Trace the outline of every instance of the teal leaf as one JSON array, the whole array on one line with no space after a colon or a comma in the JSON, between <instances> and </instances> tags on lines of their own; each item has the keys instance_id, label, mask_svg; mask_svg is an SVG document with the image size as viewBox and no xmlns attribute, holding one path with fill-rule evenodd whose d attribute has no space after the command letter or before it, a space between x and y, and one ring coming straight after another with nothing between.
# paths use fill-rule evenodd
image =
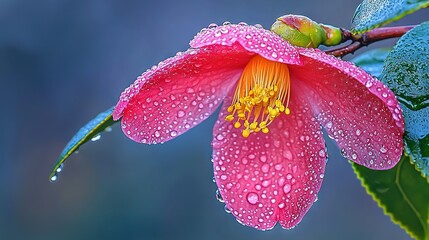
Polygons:
<instances>
[{"instance_id":1,"label":"teal leaf","mask_svg":"<svg viewBox=\"0 0 429 240\"><path fill-rule=\"evenodd\" d=\"M400 19L406 15L410 14L418 10L429 6L429 0L364 0L357 8L354 14L352 21L352 27L351 31L356 34L365 32L372 29L385 25L389 23Z\"/></svg>"},{"instance_id":2,"label":"teal leaf","mask_svg":"<svg viewBox=\"0 0 429 240\"><path fill-rule=\"evenodd\" d=\"M406 149L417 169L429 182L429 84L429 22L425 22L411 30L401 38L393 49L388 55L386 59L381 79L396 95L402 107L406 127L404 137Z\"/></svg>"},{"instance_id":3,"label":"teal leaf","mask_svg":"<svg viewBox=\"0 0 429 240\"><path fill-rule=\"evenodd\" d=\"M391 217L392 221L397 224L407 232L412 237L418 240L429 240L428 225L429 220L428 216L429 212L429 184L416 170L410 161L409 157L404 154L398 164L393 168L389 170L372 170L354 163L352 165L355 172L369 195L378 203L379 207L383 209L385 214Z\"/></svg>"},{"instance_id":4,"label":"teal leaf","mask_svg":"<svg viewBox=\"0 0 429 240\"><path fill-rule=\"evenodd\" d=\"M61 153L56 162L50 174L49 179L53 182L57 180L57 175L62 169L63 164L70 155L78 150L79 147L85 143L91 140L95 141L100 138L100 133L109 129L115 122L112 117L113 107L112 107L107 110L99 114L93 119L90 121L77 132L67 144Z\"/></svg>"},{"instance_id":5,"label":"teal leaf","mask_svg":"<svg viewBox=\"0 0 429 240\"><path fill-rule=\"evenodd\" d=\"M383 68L384 62L386 58L390 51L390 49L386 48L382 48L380 49L375 49L364 53L358 56L351 60L356 64L356 65L363 69L371 75L377 78L380 78Z\"/></svg>"}]
</instances>

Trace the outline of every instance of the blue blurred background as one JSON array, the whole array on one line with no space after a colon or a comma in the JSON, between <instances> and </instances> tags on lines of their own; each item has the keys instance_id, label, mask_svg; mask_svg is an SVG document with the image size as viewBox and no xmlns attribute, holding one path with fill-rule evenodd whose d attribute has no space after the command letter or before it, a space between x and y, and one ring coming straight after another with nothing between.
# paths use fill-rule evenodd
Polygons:
<instances>
[{"instance_id":1,"label":"blue blurred background","mask_svg":"<svg viewBox=\"0 0 429 240\"><path fill-rule=\"evenodd\" d=\"M216 200L210 146L212 128L216 115L179 138L162 145L149 146L135 143L124 136L117 125L112 132L104 134L99 142L84 145L67 163L57 182L53 184L48 181L48 174L62 148L79 128L98 113L115 104L121 91L146 69L181 50L186 50L189 40L202 28L213 22L220 24L225 21L259 23L268 29L275 18L288 13L303 14L317 21L347 28L359 0L339 1L330 0L320 1L302 0L298 1L214 0L209 1L195 0L176 1L50 0L35 1L1 0L0 5L0 102L2 111L0 121L0 239L231 239L408 239L407 235L387 217L360 185L347 161L340 156L335 145L329 141L330 156L324 182L317 201L303 220L294 230L287 231L278 226L273 230L264 232L240 225L231 214L225 213L223 204ZM418 23L428 14L428 9L402 20L397 24Z\"/></svg>"}]
</instances>

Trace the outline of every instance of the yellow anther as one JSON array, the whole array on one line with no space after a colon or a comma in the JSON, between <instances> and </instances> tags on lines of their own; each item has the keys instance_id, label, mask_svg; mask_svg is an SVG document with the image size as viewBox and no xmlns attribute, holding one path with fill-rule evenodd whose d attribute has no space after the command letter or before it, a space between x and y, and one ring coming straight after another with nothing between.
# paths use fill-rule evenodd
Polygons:
<instances>
[{"instance_id":1,"label":"yellow anther","mask_svg":"<svg viewBox=\"0 0 429 240\"><path fill-rule=\"evenodd\" d=\"M269 132L268 126L283 112L290 114L288 106L290 93L290 83L289 70L287 65L282 63L270 61L256 54L249 62L245 68L238 83L232 104L226 110L231 114L226 116L226 121L232 121L236 119L233 125L236 128L242 128L242 137L247 137L252 133L262 131L264 134Z\"/></svg>"},{"instance_id":2,"label":"yellow anther","mask_svg":"<svg viewBox=\"0 0 429 240\"><path fill-rule=\"evenodd\" d=\"M246 138L250 135L250 130L248 129L244 129L242 132L242 136Z\"/></svg>"},{"instance_id":3,"label":"yellow anther","mask_svg":"<svg viewBox=\"0 0 429 240\"><path fill-rule=\"evenodd\" d=\"M227 115L225 118L226 121L230 121L234 120L234 116L232 115Z\"/></svg>"}]
</instances>

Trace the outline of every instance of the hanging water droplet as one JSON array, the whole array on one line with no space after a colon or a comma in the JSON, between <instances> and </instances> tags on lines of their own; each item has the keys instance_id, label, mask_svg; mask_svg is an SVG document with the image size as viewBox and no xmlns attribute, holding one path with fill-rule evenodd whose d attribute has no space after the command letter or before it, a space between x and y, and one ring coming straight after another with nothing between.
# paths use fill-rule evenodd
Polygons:
<instances>
[{"instance_id":1,"label":"hanging water droplet","mask_svg":"<svg viewBox=\"0 0 429 240\"><path fill-rule=\"evenodd\" d=\"M220 193L219 189L217 189L216 192L216 198L219 202L224 203L224 201L221 194Z\"/></svg>"},{"instance_id":2,"label":"hanging water droplet","mask_svg":"<svg viewBox=\"0 0 429 240\"><path fill-rule=\"evenodd\" d=\"M208 25L208 27L209 29L216 28L218 25L214 23L212 23Z\"/></svg>"},{"instance_id":3,"label":"hanging water droplet","mask_svg":"<svg viewBox=\"0 0 429 240\"><path fill-rule=\"evenodd\" d=\"M224 208L225 212L229 214L231 213L231 211L225 204Z\"/></svg>"},{"instance_id":4,"label":"hanging water droplet","mask_svg":"<svg viewBox=\"0 0 429 240\"><path fill-rule=\"evenodd\" d=\"M50 178L50 182L52 182L52 183L58 180L56 179L58 178L56 174L54 175Z\"/></svg>"},{"instance_id":5,"label":"hanging water droplet","mask_svg":"<svg viewBox=\"0 0 429 240\"><path fill-rule=\"evenodd\" d=\"M107 132L111 132L112 131L112 127L109 126L105 128L104 131Z\"/></svg>"},{"instance_id":6,"label":"hanging water droplet","mask_svg":"<svg viewBox=\"0 0 429 240\"><path fill-rule=\"evenodd\" d=\"M56 170L57 173L61 172L64 166L64 164L61 164Z\"/></svg>"},{"instance_id":7,"label":"hanging water droplet","mask_svg":"<svg viewBox=\"0 0 429 240\"><path fill-rule=\"evenodd\" d=\"M99 134L98 134L92 138L91 139L92 143L93 142L97 141L101 139L101 135Z\"/></svg>"}]
</instances>

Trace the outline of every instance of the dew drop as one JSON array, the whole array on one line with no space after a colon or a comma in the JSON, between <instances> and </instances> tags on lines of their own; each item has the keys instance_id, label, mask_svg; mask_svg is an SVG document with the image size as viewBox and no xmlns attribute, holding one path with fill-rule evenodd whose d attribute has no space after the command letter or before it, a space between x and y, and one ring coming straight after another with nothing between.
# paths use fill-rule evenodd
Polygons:
<instances>
[{"instance_id":1,"label":"dew drop","mask_svg":"<svg viewBox=\"0 0 429 240\"><path fill-rule=\"evenodd\" d=\"M101 135L99 134L98 134L92 138L91 139L92 143L93 142L97 141L101 139Z\"/></svg>"},{"instance_id":2,"label":"dew drop","mask_svg":"<svg viewBox=\"0 0 429 240\"><path fill-rule=\"evenodd\" d=\"M177 131L174 131L174 130L170 132L170 136L174 137L177 136Z\"/></svg>"},{"instance_id":3,"label":"dew drop","mask_svg":"<svg viewBox=\"0 0 429 240\"><path fill-rule=\"evenodd\" d=\"M247 195L247 201L251 204L255 204L257 203L259 199L258 194L257 194L253 192L249 192Z\"/></svg>"},{"instance_id":4,"label":"dew drop","mask_svg":"<svg viewBox=\"0 0 429 240\"><path fill-rule=\"evenodd\" d=\"M231 213L231 211L225 204L224 208L225 212L229 214Z\"/></svg>"},{"instance_id":5,"label":"dew drop","mask_svg":"<svg viewBox=\"0 0 429 240\"><path fill-rule=\"evenodd\" d=\"M262 172L267 173L269 172L269 167L270 169L269 164L263 164L261 170L262 168Z\"/></svg>"},{"instance_id":6,"label":"dew drop","mask_svg":"<svg viewBox=\"0 0 429 240\"><path fill-rule=\"evenodd\" d=\"M58 178L57 175L53 175L50 179L50 182L56 182Z\"/></svg>"},{"instance_id":7,"label":"dew drop","mask_svg":"<svg viewBox=\"0 0 429 240\"><path fill-rule=\"evenodd\" d=\"M57 173L61 172L63 170L64 164L61 164L56 170Z\"/></svg>"},{"instance_id":8,"label":"dew drop","mask_svg":"<svg viewBox=\"0 0 429 240\"><path fill-rule=\"evenodd\" d=\"M286 194L290 192L291 190L291 185L289 184L285 184L283 188L284 193L286 193Z\"/></svg>"},{"instance_id":9,"label":"dew drop","mask_svg":"<svg viewBox=\"0 0 429 240\"><path fill-rule=\"evenodd\" d=\"M294 165L292 169L293 173L296 173L298 169L298 167L296 164L295 167Z\"/></svg>"},{"instance_id":10,"label":"dew drop","mask_svg":"<svg viewBox=\"0 0 429 240\"><path fill-rule=\"evenodd\" d=\"M105 128L104 131L107 132L111 132L112 131L112 127L109 126Z\"/></svg>"},{"instance_id":11,"label":"dew drop","mask_svg":"<svg viewBox=\"0 0 429 240\"><path fill-rule=\"evenodd\" d=\"M185 112L181 110L179 110L177 114L178 117L180 118L185 116Z\"/></svg>"},{"instance_id":12,"label":"dew drop","mask_svg":"<svg viewBox=\"0 0 429 240\"><path fill-rule=\"evenodd\" d=\"M216 138L217 140L222 141L224 138L225 137L221 134L218 134Z\"/></svg>"},{"instance_id":13,"label":"dew drop","mask_svg":"<svg viewBox=\"0 0 429 240\"><path fill-rule=\"evenodd\" d=\"M224 203L224 201L222 197L222 195L221 195L219 190L216 190L216 198L219 202Z\"/></svg>"},{"instance_id":14,"label":"dew drop","mask_svg":"<svg viewBox=\"0 0 429 240\"><path fill-rule=\"evenodd\" d=\"M271 56L274 58L277 58L277 53L275 52L273 52Z\"/></svg>"},{"instance_id":15,"label":"dew drop","mask_svg":"<svg viewBox=\"0 0 429 240\"><path fill-rule=\"evenodd\" d=\"M218 25L214 23L212 23L208 25L209 30L210 29L218 27Z\"/></svg>"},{"instance_id":16,"label":"dew drop","mask_svg":"<svg viewBox=\"0 0 429 240\"><path fill-rule=\"evenodd\" d=\"M387 151L387 150L383 145L380 149L381 154L382 153L386 153Z\"/></svg>"}]
</instances>

